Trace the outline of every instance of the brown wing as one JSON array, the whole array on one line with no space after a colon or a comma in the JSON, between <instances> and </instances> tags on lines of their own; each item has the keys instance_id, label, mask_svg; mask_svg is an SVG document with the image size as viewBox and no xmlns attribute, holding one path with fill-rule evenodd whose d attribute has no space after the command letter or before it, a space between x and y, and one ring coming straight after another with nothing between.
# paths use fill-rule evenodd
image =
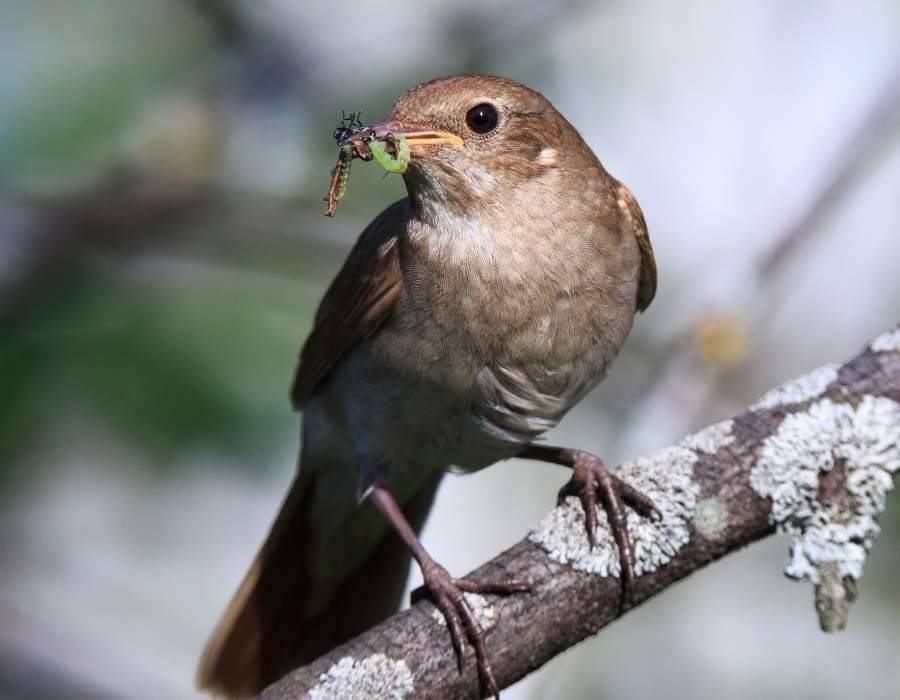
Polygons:
<instances>
[{"instance_id":1,"label":"brown wing","mask_svg":"<svg viewBox=\"0 0 900 700\"><path fill-rule=\"evenodd\" d=\"M629 190L622 183L617 183L616 190L617 199L626 212L629 220L633 223L633 231L637 241L641 257L641 263L636 306L638 311L644 312L652 301L655 295L657 287L657 267L644 216L637 202Z\"/></svg>"},{"instance_id":2,"label":"brown wing","mask_svg":"<svg viewBox=\"0 0 900 700\"><path fill-rule=\"evenodd\" d=\"M316 314L314 327L303 348L291 391L292 403L296 409L300 409L324 379L351 348L378 329L390 316L401 291L402 279L397 246L398 234L407 215L407 199L394 203L377 216L361 235L338 274L327 291Z\"/></svg>"}]
</instances>

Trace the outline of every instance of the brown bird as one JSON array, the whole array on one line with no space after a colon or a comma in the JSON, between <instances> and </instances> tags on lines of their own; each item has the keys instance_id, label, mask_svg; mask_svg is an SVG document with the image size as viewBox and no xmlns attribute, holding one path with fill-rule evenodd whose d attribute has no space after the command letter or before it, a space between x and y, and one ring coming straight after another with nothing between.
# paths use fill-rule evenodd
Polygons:
<instances>
[{"instance_id":1,"label":"brown bird","mask_svg":"<svg viewBox=\"0 0 900 700\"><path fill-rule=\"evenodd\" d=\"M584 507L589 538L593 541L599 499L607 514L621 557L625 597L633 582L631 549L624 524L625 504L646 515L655 511L651 501L609 473L599 458L582 451L534 443L603 378L630 331L635 313L649 306L656 289L656 267L642 212L626 187L608 174L572 125L542 95L506 78L462 75L425 82L401 96L387 119L368 128L370 139L406 138L412 156L404 176L408 197L387 207L363 232L322 301L300 359L291 394L295 408L304 411L299 471L264 544L206 647L198 672L198 686L233 699L254 694L295 666L310 661L390 615L398 608L412 555L419 564L429 595L445 617L461 669L464 639L474 645L483 684L497 694L482 632L462 596L463 591L499 594L527 590L527 581L478 582L453 578L423 547L417 538L443 474L451 468L468 473L513 456L559 463L574 470L559 496L578 495Z\"/></svg>"}]
</instances>

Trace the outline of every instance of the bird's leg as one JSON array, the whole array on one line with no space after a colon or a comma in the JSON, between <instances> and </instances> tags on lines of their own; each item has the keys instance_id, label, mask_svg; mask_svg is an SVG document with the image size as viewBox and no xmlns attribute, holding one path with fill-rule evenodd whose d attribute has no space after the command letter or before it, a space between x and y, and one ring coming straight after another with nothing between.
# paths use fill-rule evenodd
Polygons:
<instances>
[{"instance_id":1,"label":"bird's leg","mask_svg":"<svg viewBox=\"0 0 900 700\"><path fill-rule=\"evenodd\" d=\"M499 697L499 691L486 651L485 634L464 597L463 593L493 594L500 595L529 591L529 585L521 581L511 580L494 583L484 583L451 577L448 571L434 560L424 548L391 493L382 486L375 486L370 497L407 546L418 563L423 574L424 582L423 592L413 591L413 600L425 595L430 597L445 618L461 674L464 669L464 639L468 640L474 648L478 665L479 676L484 685L495 697Z\"/></svg>"},{"instance_id":2,"label":"bird's leg","mask_svg":"<svg viewBox=\"0 0 900 700\"><path fill-rule=\"evenodd\" d=\"M566 497L572 495L580 498L585 515L585 521L589 543L592 548L596 540L597 514L596 509L598 497L606 513L610 529L619 551L622 584L621 603L623 610L629 608L634 584L633 551L627 529L624 506L628 506L643 516L662 516L651 499L611 473L597 456L584 451L540 445L530 445L516 455L523 458L555 463L572 468L573 472L571 479L558 492L558 504L562 504Z\"/></svg>"}]
</instances>

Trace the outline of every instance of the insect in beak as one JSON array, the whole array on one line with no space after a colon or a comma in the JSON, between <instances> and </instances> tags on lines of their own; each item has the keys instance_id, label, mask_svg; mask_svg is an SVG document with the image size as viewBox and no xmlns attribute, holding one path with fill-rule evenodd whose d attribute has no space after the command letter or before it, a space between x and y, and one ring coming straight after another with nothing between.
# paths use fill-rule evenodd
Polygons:
<instances>
[{"instance_id":1,"label":"insect in beak","mask_svg":"<svg viewBox=\"0 0 900 700\"><path fill-rule=\"evenodd\" d=\"M460 147L464 145L463 139L455 134L438 130L417 128L395 120L387 119L364 126L360 119L360 113L354 111L349 115L342 113L342 120L333 133L340 148L339 155L325 200L327 204L325 215L331 217L335 214L338 203L346 194L353 159L375 160L389 173L401 173L405 172L412 156L416 153L416 148L432 146L447 146Z\"/></svg>"},{"instance_id":2,"label":"insect in beak","mask_svg":"<svg viewBox=\"0 0 900 700\"><path fill-rule=\"evenodd\" d=\"M459 147L464 144L463 139L455 134L438 130L420 128L391 119L386 119L369 125L363 129L347 135L347 141L351 141L362 136L367 136L383 142L391 136L397 139L405 139L415 154L415 147L426 146L452 146ZM345 142L339 142L342 146Z\"/></svg>"}]
</instances>

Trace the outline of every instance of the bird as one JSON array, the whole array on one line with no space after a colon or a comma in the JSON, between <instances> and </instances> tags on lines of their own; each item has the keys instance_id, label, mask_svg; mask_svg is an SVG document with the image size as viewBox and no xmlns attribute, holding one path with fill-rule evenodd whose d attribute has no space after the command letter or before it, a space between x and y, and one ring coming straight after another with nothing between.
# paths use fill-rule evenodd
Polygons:
<instances>
[{"instance_id":1,"label":"bird","mask_svg":"<svg viewBox=\"0 0 900 700\"><path fill-rule=\"evenodd\" d=\"M643 213L629 190L606 171L578 132L542 94L510 79L488 75L456 75L421 83L400 96L387 117L347 136L410 144L410 158L403 176L408 196L386 207L364 230L320 303L311 332L302 348L291 390L292 405L303 414L298 471L267 537L206 646L196 675L199 688L230 699L252 696L288 672L357 635L398 610L412 559L419 563L426 593L444 617L461 672L466 642L474 647L482 688L499 695L483 633L462 593L528 595L528 581L477 581L452 577L417 538L445 472L471 473L513 456L559 464L573 471L557 497L577 496L583 505L588 539L593 545L599 505L605 509L622 564L622 594L625 601L633 584L633 557L624 519L627 506L649 518L658 512L650 499L609 472L600 458L583 450L545 445L540 439L605 376L639 313L647 308L657 292L656 264Z\"/></svg>"}]
</instances>

